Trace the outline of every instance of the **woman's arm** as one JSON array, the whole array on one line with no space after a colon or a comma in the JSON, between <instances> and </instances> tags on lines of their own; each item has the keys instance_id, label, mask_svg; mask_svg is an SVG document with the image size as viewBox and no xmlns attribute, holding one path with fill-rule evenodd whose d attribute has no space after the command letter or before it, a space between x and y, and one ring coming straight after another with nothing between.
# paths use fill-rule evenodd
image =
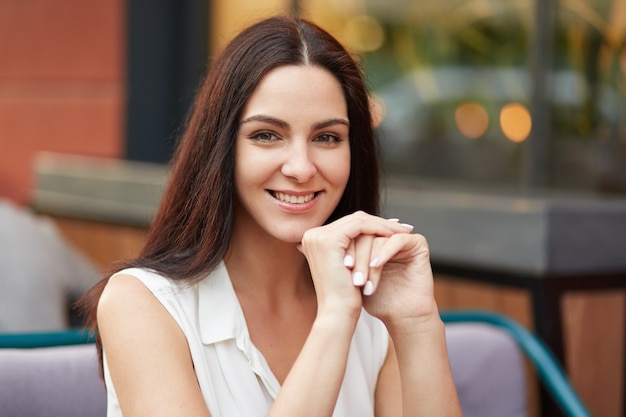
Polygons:
<instances>
[{"instance_id":1,"label":"woman's arm","mask_svg":"<svg viewBox=\"0 0 626 417\"><path fill-rule=\"evenodd\" d=\"M440 416L458 416L462 415L448 360L444 324L437 315L416 323L406 323L407 327L403 328L390 329L393 341L390 342L388 355L380 374L376 394L376 417L421 416L435 417Z\"/></svg>"},{"instance_id":2,"label":"woman's arm","mask_svg":"<svg viewBox=\"0 0 626 417\"><path fill-rule=\"evenodd\" d=\"M306 256L315 288L317 300L317 316L305 344L284 383L269 416L330 417L334 410L344 376L352 337L363 305L361 288L353 284L352 272L345 264L346 251L357 236L390 236L395 233L406 233L406 228L396 223L362 213L356 213L338 220L328 225L312 229L306 232L302 242L302 251Z\"/></svg>"},{"instance_id":3,"label":"woman's arm","mask_svg":"<svg viewBox=\"0 0 626 417\"><path fill-rule=\"evenodd\" d=\"M372 247L372 260L369 275L373 283L373 294L364 297L364 305L370 314L380 318L385 324L392 340L387 360L381 372L377 394L377 416L430 417L456 417L462 415L449 363L444 325L440 318L434 297L433 280L428 245L423 236L412 234L397 234L387 238L375 238ZM402 414L398 413L396 405L399 401L402 405Z\"/></svg>"},{"instance_id":4,"label":"woman's arm","mask_svg":"<svg viewBox=\"0 0 626 417\"><path fill-rule=\"evenodd\" d=\"M348 354L357 319L340 317L340 312L333 314L318 314L304 345L281 388L279 394L270 411L269 416L330 417L333 413L346 369Z\"/></svg>"},{"instance_id":5,"label":"woman's arm","mask_svg":"<svg viewBox=\"0 0 626 417\"><path fill-rule=\"evenodd\" d=\"M136 278L126 275L117 275L110 280L102 295L98 307L98 323L108 367L122 411L125 416L144 417L211 417L198 385L186 339L181 329L169 313L144 285Z\"/></svg>"}]
</instances>

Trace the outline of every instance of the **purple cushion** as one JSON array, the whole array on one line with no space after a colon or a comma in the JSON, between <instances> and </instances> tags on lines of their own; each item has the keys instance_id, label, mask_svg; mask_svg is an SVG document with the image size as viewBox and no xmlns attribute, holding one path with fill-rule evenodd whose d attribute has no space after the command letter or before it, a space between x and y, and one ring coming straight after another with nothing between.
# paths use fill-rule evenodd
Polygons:
<instances>
[{"instance_id":1,"label":"purple cushion","mask_svg":"<svg viewBox=\"0 0 626 417\"><path fill-rule=\"evenodd\" d=\"M104 417L106 413L106 393L104 385L99 375L95 344L29 349L0 349L0 416L35 417Z\"/></svg>"},{"instance_id":2,"label":"purple cushion","mask_svg":"<svg viewBox=\"0 0 626 417\"><path fill-rule=\"evenodd\" d=\"M0 416L38 417L104 417L106 413L106 392L102 381L99 376L95 346L91 344L33 349L0 349ZM446 325L446 334L451 368L465 417L527 417L527 408L525 362L522 353L513 340L504 330L485 324L455 323Z\"/></svg>"},{"instance_id":3,"label":"purple cushion","mask_svg":"<svg viewBox=\"0 0 626 417\"><path fill-rule=\"evenodd\" d=\"M506 331L491 325L478 323L453 323L445 325L450 363L464 417L527 417L526 369L524 355L513 339Z\"/></svg>"}]
</instances>

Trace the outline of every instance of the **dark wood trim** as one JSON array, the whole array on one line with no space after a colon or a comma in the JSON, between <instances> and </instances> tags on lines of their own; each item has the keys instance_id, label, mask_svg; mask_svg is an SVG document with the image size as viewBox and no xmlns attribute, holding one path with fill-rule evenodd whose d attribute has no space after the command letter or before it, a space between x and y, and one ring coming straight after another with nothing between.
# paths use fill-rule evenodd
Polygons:
<instances>
[{"instance_id":1,"label":"dark wood trim","mask_svg":"<svg viewBox=\"0 0 626 417\"><path fill-rule=\"evenodd\" d=\"M169 160L197 86L206 69L208 53L209 0L127 0L127 66L128 70L125 157L131 160L165 163Z\"/></svg>"}]
</instances>

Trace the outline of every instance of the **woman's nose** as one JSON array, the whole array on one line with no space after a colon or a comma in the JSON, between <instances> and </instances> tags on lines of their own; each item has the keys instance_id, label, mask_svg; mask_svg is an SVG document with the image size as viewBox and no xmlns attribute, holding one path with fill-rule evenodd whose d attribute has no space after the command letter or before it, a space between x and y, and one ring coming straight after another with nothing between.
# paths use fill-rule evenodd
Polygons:
<instances>
[{"instance_id":1,"label":"woman's nose","mask_svg":"<svg viewBox=\"0 0 626 417\"><path fill-rule=\"evenodd\" d=\"M309 151L306 146L294 146L290 146L281 168L281 173L286 176L294 179L300 183L304 183L311 179L315 174L317 170L316 166L312 159Z\"/></svg>"}]
</instances>

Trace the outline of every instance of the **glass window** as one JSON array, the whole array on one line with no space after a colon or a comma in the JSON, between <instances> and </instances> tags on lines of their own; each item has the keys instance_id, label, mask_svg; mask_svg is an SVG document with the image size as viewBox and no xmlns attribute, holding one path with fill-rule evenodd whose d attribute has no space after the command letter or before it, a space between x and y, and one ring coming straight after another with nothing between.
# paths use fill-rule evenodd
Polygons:
<instances>
[{"instance_id":1,"label":"glass window","mask_svg":"<svg viewBox=\"0 0 626 417\"><path fill-rule=\"evenodd\" d=\"M556 184L568 187L581 187L626 193L626 0L601 0L585 1L560 1L557 16L557 28L553 79L552 130L554 139L552 144L551 175Z\"/></svg>"},{"instance_id":2,"label":"glass window","mask_svg":"<svg viewBox=\"0 0 626 417\"><path fill-rule=\"evenodd\" d=\"M388 0L300 0L301 14L315 21L339 38L362 59L382 118L378 128L387 172L396 176L489 186L518 187L529 181L528 170L546 171L538 186L562 188L626 192L626 0L580 0L536 2L532 0L434 0L430 1ZM545 156L529 149L530 142L544 149ZM543 15L547 6L554 7L552 15Z\"/></svg>"}]
</instances>

